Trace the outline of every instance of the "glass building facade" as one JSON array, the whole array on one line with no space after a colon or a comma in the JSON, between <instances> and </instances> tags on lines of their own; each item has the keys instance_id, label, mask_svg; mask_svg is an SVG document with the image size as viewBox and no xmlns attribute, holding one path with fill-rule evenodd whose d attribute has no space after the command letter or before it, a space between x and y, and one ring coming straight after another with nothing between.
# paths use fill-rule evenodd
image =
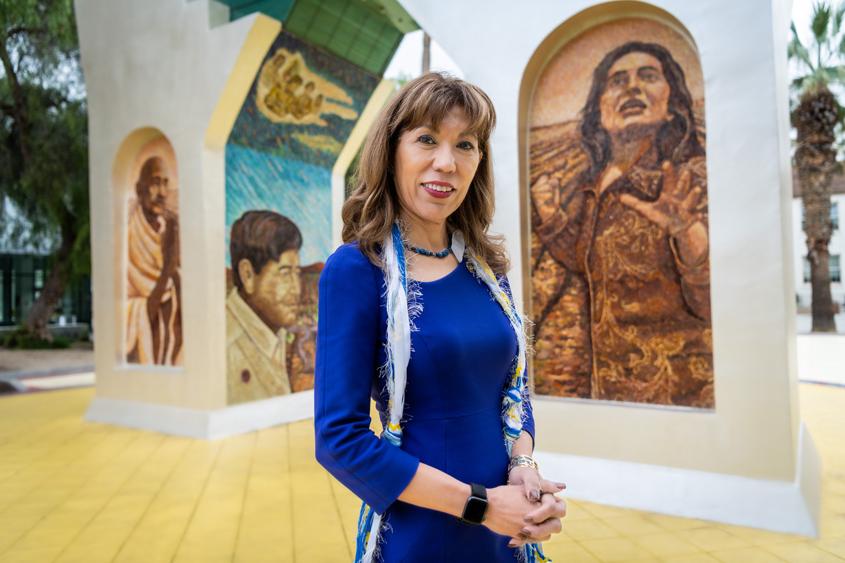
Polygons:
<instances>
[{"instance_id":1,"label":"glass building facade","mask_svg":"<svg viewBox=\"0 0 845 563\"><path fill-rule=\"evenodd\" d=\"M32 305L39 296L49 272L49 256L26 254L0 253L0 327L20 324L24 320ZM51 324L85 323L91 325L91 303L90 280L87 276L69 285L51 320Z\"/></svg>"}]
</instances>

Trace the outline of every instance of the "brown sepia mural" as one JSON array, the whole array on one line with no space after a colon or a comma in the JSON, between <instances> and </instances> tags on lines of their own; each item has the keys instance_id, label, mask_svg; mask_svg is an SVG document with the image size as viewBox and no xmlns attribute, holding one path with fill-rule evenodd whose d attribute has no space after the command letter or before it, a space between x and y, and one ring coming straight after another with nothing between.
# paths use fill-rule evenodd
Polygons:
<instances>
[{"instance_id":1,"label":"brown sepia mural","mask_svg":"<svg viewBox=\"0 0 845 563\"><path fill-rule=\"evenodd\" d=\"M228 295L226 303L227 321L227 386L230 403L236 403L288 394L295 390L288 361L287 345L288 335L294 336L299 327L302 308L302 274L300 266L300 252L303 242L301 230L290 219L272 210L251 210L242 214L233 224L230 233L230 254L233 266L227 279Z\"/></svg>"},{"instance_id":2,"label":"brown sepia mural","mask_svg":"<svg viewBox=\"0 0 845 563\"><path fill-rule=\"evenodd\" d=\"M169 142L160 136L143 147L136 157L130 173L127 224L127 244L125 361L132 364L177 366L182 364L182 313L179 247L178 180L175 155Z\"/></svg>"},{"instance_id":3,"label":"brown sepia mural","mask_svg":"<svg viewBox=\"0 0 845 563\"><path fill-rule=\"evenodd\" d=\"M531 301L535 341L534 376L536 393L545 395L705 408L715 407L710 307L709 239L702 74L695 48L687 38L659 22L643 19L624 19L594 27L566 44L545 66L534 89L529 117L529 194L531 209Z\"/></svg>"}]
</instances>

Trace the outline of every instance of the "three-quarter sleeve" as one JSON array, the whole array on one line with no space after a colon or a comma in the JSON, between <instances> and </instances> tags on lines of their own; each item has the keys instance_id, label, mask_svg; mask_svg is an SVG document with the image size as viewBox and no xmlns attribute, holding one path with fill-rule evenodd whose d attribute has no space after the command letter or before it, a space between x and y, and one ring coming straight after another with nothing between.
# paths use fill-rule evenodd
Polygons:
<instances>
[{"instance_id":1,"label":"three-quarter sleeve","mask_svg":"<svg viewBox=\"0 0 845 563\"><path fill-rule=\"evenodd\" d=\"M533 409L529 392L527 399L526 397L523 403L523 431L527 432L532 437L532 446L536 444L535 435L535 426L533 414Z\"/></svg>"},{"instance_id":2,"label":"three-quarter sleeve","mask_svg":"<svg viewBox=\"0 0 845 563\"><path fill-rule=\"evenodd\" d=\"M378 371L379 351L381 343L379 306L382 282L379 272L355 246L343 245L328 259L319 281L318 330L315 373L315 424L316 458L330 473L381 515L405 489L416 472L420 460L377 436L370 430L370 391Z\"/></svg>"},{"instance_id":3,"label":"three-quarter sleeve","mask_svg":"<svg viewBox=\"0 0 845 563\"><path fill-rule=\"evenodd\" d=\"M523 403L523 431L529 433L532 439L532 444L536 444L535 435L535 424L533 414L533 410L531 402L530 389L528 389ZM498 279L500 284L510 298L512 301L513 299L512 292L508 278L506 276L502 276ZM509 380L506 384L509 384Z\"/></svg>"}]
</instances>

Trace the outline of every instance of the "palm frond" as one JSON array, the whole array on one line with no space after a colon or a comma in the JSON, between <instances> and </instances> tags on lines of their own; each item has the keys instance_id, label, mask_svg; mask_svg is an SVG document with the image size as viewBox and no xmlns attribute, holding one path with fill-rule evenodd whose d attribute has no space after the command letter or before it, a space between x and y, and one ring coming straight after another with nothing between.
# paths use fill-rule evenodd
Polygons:
<instances>
[{"instance_id":1,"label":"palm frond","mask_svg":"<svg viewBox=\"0 0 845 563\"><path fill-rule=\"evenodd\" d=\"M828 28L831 17L831 8L828 2L821 1L814 4L811 24L811 28L816 44L820 45L826 42L828 34Z\"/></svg>"},{"instance_id":2,"label":"palm frond","mask_svg":"<svg viewBox=\"0 0 845 563\"><path fill-rule=\"evenodd\" d=\"M821 68L820 71L804 76L800 91L800 96L803 97L804 95L811 94L827 87L828 82L825 74Z\"/></svg>"},{"instance_id":3,"label":"palm frond","mask_svg":"<svg viewBox=\"0 0 845 563\"><path fill-rule=\"evenodd\" d=\"M830 71L830 67L822 67L817 74L820 83L828 86L831 82L835 81L835 77L831 75Z\"/></svg>"},{"instance_id":4,"label":"palm frond","mask_svg":"<svg viewBox=\"0 0 845 563\"><path fill-rule=\"evenodd\" d=\"M841 2L835 7L831 28L830 38L834 38L840 33L842 26L843 18L845 18L845 3Z\"/></svg>"},{"instance_id":5,"label":"palm frond","mask_svg":"<svg viewBox=\"0 0 845 563\"><path fill-rule=\"evenodd\" d=\"M796 59L805 65L811 72L815 70L815 68L813 64L808 50L801 42L798 36L793 23L792 26L792 30L793 36L788 45L788 58L792 59Z\"/></svg>"},{"instance_id":6,"label":"palm frond","mask_svg":"<svg viewBox=\"0 0 845 563\"><path fill-rule=\"evenodd\" d=\"M839 57L841 57L845 55L845 34L843 34L840 38L837 47L836 52L835 54ZM843 6L845 6L845 3L843 3Z\"/></svg>"},{"instance_id":7,"label":"palm frond","mask_svg":"<svg viewBox=\"0 0 845 563\"><path fill-rule=\"evenodd\" d=\"M828 79L828 83L838 83L845 86L845 65L836 65L832 66L823 67L822 71Z\"/></svg>"}]
</instances>

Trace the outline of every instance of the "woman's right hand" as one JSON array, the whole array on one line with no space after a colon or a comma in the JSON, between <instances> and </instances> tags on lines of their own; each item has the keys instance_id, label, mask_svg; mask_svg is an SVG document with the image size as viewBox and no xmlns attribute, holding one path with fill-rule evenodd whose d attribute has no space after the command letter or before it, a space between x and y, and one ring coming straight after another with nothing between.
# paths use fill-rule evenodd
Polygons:
<instances>
[{"instance_id":1,"label":"woman's right hand","mask_svg":"<svg viewBox=\"0 0 845 563\"><path fill-rule=\"evenodd\" d=\"M525 516L525 521L528 523L522 531L521 535L511 540L509 547L521 547L526 543L543 542L549 540L552 535L562 531L562 519L566 513L565 501L550 492L543 492L540 503L536 503L535 510Z\"/></svg>"},{"instance_id":2,"label":"woman's right hand","mask_svg":"<svg viewBox=\"0 0 845 563\"><path fill-rule=\"evenodd\" d=\"M526 537L530 534L529 525L525 520L525 516L538 508L538 503L529 501L521 485L503 485L487 490L488 506L483 525L495 533L511 538Z\"/></svg>"}]
</instances>

